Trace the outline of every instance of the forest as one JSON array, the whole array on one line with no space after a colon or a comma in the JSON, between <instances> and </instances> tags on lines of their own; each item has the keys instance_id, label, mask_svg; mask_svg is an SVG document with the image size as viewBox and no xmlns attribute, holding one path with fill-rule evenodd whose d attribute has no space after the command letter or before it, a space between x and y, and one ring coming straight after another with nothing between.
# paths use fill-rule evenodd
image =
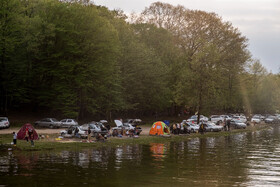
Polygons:
<instances>
[{"instance_id":1,"label":"forest","mask_svg":"<svg viewBox=\"0 0 280 187\"><path fill-rule=\"evenodd\" d=\"M268 72L258 59L254 59L248 49L249 41L238 29L217 14L198 10L191 10L180 5L176 6L160 2L153 3L139 14L126 15L122 10L110 10L106 7L98 6L86 0L0 0L0 114L8 116L10 112L16 112L27 111L31 113L46 112L53 115L77 119L102 117L109 119L119 116L148 116L159 115L172 116L184 111L189 114L197 112L207 115L218 113L225 113L242 112L247 114L252 113L275 113L280 111L280 74Z\"/></svg>"}]
</instances>

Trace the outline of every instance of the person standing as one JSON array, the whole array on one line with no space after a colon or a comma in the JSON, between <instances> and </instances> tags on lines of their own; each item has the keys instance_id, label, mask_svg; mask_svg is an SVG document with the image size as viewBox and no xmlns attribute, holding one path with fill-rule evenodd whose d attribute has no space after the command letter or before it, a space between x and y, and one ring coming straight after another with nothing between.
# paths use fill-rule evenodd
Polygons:
<instances>
[{"instance_id":1,"label":"person standing","mask_svg":"<svg viewBox=\"0 0 280 187\"><path fill-rule=\"evenodd\" d=\"M30 142L31 140L31 146L34 147L34 134L32 129L29 129L28 131Z\"/></svg>"},{"instance_id":2,"label":"person standing","mask_svg":"<svg viewBox=\"0 0 280 187\"><path fill-rule=\"evenodd\" d=\"M13 145L16 146L17 140L17 133L13 132Z\"/></svg>"},{"instance_id":3,"label":"person standing","mask_svg":"<svg viewBox=\"0 0 280 187\"><path fill-rule=\"evenodd\" d=\"M230 120L228 119L226 123L227 123L228 132L229 130L230 132Z\"/></svg>"},{"instance_id":4,"label":"person standing","mask_svg":"<svg viewBox=\"0 0 280 187\"><path fill-rule=\"evenodd\" d=\"M91 132L90 127L88 127L88 142L90 142L90 140Z\"/></svg>"},{"instance_id":5,"label":"person standing","mask_svg":"<svg viewBox=\"0 0 280 187\"><path fill-rule=\"evenodd\" d=\"M202 121L199 128L199 132L202 134L204 134L204 125Z\"/></svg>"}]
</instances>

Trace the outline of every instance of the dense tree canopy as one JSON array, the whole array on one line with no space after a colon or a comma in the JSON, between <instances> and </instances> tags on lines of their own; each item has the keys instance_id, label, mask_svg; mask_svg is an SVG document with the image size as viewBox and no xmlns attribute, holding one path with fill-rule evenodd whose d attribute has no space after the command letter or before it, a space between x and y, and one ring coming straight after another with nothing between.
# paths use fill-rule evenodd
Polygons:
<instances>
[{"instance_id":1,"label":"dense tree canopy","mask_svg":"<svg viewBox=\"0 0 280 187\"><path fill-rule=\"evenodd\" d=\"M1 0L0 5L0 112L5 115L10 111L25 109L31 112L46 111L60 116L81 119L85 117L104 117L108 119L122 115L138 115L166 114L173 115L184 109L194 112L208 114L218 112L247 112L272 113L280 109L280 76L268 73L258 60L252 60L250 53L247 49L248 41L231 23L223 21L217 14L196 10L190 10L180 5L176 6L159 2L153 3L138 16L130 17L131 22L125 20L129 17L120 10L111 11L104 7L93 5L90 1L70 0L61 1L57 0Z\"/></svg>"}]
</instances>

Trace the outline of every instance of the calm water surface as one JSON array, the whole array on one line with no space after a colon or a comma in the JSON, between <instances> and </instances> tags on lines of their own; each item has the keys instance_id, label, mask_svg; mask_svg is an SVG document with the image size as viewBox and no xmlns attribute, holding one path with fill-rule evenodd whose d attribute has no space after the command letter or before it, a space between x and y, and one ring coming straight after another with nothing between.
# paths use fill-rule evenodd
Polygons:
<instances>
[{"instance_id":1,"label":"calm water surface","mask_svg":"<svg viewBox=\"0 0 280 187\"><path fill-rule=\"evenodd\" d=\"M4 152L0 153L0 186L280 186L280 126L275 126L270 129L261 131L237 134L225 137L196 138L188 141L176 142L170 142L165 144L153 143L146 145L128 145L111 148L91 149L77 152L71 151L64 151L56 153L49 153L13 154L13 152Z\"/></svg>"}]
</instances>

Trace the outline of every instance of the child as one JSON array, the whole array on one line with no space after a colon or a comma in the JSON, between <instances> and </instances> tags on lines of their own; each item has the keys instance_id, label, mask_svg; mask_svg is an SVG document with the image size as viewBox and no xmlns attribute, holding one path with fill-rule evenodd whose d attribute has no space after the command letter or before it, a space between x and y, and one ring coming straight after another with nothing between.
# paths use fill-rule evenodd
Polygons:
<instances>
[{"instance_id":1,"label":"child","mask_svg":"<svg viewBox=\"0 0 280 187\"><path fill-rule=\"evenodd\" d=\"M13 132L13 145L16 146L17 140L17 133Z\"/></svg>"}]
</instances>

